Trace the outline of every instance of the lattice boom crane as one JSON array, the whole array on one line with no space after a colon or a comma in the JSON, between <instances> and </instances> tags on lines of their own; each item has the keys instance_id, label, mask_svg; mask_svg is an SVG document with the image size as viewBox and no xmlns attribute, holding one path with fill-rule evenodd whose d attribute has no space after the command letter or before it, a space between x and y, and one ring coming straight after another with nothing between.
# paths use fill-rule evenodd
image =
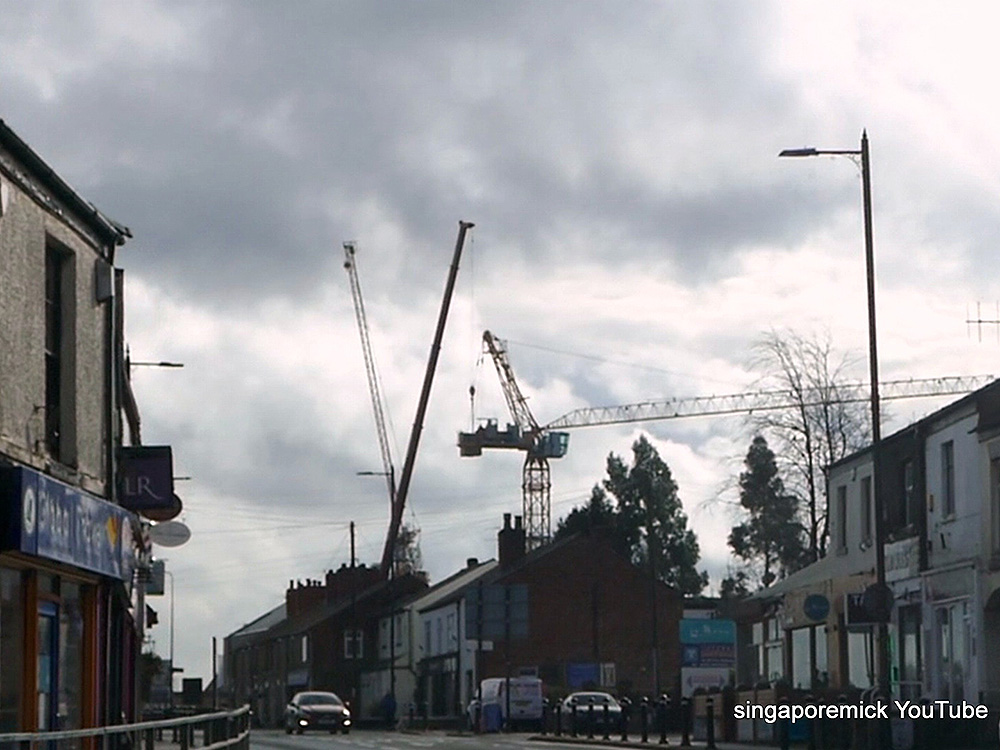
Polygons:
<instances>
[{"instance_id":1,"label":"lattice boom crane","mask_svg":"<svg viewBox=\"0 0 1000 750\"><path fill-rule=\"evenodd\" d=\"M344 267L348 273L351 291L362 347L366 371L383 468L387 484L390 506L395 503L396 492L394 471L387 431L380 385L374 358L371 347L369 332L356 264L356 248L354 243L346 241L343 245L345 256Z\"/></svg>"},{"instance_id":2,"label":"lattice boom crane","mask_svg":"<svg viewBox=\"0 0 1000 750\"><path fill-rule=\"evenodd\" d=\"M544 544L551 536L550 492L551 486L548 459L565 456L568 446L568 429L702 416L717 416L838 403L866 402L870 399L868 386L856 383L832 386L825 389L807 389L799 394L789 389L723 395L674 398L616 406L579 408L541 426L535 419L517 385L502 342L486 330L483 335L484 347L494 361L513 422L500 431L497 419L488 419L473 432L459 432L458 443L461 457L474 457L482 454L483 449L515 449L527 452L522 477L522 503L529 549ZM881 400L890 400L964 394L984 386L993 380L992 375L976 375L888 381L879 384Z\"/></svg>"}]
</instances>

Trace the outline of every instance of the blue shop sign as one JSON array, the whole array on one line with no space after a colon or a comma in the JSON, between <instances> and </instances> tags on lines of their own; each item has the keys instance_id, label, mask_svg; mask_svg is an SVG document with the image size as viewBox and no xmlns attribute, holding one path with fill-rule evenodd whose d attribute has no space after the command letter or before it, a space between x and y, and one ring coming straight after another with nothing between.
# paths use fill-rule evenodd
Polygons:
<instances>
[{"instance_id":1,"label":"blue shop sign","mask_svg":"<svg viewBox=\"0 0 1000 750\"><path fill-rule=\"evenodd\" d=\"M722 619L693 619L689 618L680 620L680 644L735 644L736 638L736 627L734 621Z\"/></svg>"},{"instance_id":2,"label":"blue shop sign","mask_svg":"<svg viewBox=\"0 0 1000 750\"><path fill-rule=\"evenodd\" d=\"M131 581L135 560L135 550L132 537L134 516L125 509L23 466L0 471L0 496L4 510L0 518L2 549L11 550L64 563L103 575L126 581Z\"/></svg>"}]
</instances>

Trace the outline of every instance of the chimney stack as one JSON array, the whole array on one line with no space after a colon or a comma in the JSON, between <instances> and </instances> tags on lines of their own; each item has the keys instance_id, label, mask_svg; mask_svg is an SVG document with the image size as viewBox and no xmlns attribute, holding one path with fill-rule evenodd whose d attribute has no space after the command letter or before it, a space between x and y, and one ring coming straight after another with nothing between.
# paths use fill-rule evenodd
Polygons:
<instances>
[{"instance_id":1,"label":"chimney stack","mask_svg":"<svg viewBox=\"0 0 1000 750\"><path fill-rule=\"evenodd\" d=\"M513 528L511 524L511 513L504 513L504 525L498 534L498 553L500 568L508 568L523 559L526 553L526 534L522 524L522 518L517 515Z\"/></svg>"}]
</instances>

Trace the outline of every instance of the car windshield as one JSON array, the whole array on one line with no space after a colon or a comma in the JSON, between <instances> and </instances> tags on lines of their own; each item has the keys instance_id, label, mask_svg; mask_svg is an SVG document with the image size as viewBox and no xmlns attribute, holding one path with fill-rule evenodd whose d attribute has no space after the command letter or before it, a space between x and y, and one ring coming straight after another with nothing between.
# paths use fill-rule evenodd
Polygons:
<instances>
[{"instance_id":1,"label":"car windshield","mask_svg":"<svg viewBox=\"0 0 1000 750\"><path fill-rule=\"evenodd\" d=\"M299 701L300 705L329 705L338 706L343 704L338 696L332 693L311 693L300 696Z\"/></svg>"}]
</instances>

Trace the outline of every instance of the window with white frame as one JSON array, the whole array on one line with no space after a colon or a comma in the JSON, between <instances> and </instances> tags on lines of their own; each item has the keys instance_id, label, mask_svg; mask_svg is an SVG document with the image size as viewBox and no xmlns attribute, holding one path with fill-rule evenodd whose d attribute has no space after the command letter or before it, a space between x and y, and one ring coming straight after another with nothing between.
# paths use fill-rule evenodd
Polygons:
<instances>
[{"instance_id":1,"label":"window with white frame","mask_svg":"<svg viewBox=\"0 0 1000 750\"><path fill-rule=\"evenodd\" d=\"M873 534L872 482L870 476L866 476L861 479L860 489L861 491L860 514L861 526L861 541L867 545L872 544Z\"/></svg>"},{"instance_id":2,"label":"window with white frame","mask_svg":"<svg viewBox=\"0 0 1000 750\"><path fill-rule=\"evenodd\" d=\"M954 461L954 441L947 441L941 445L941 482L942 512L946 517L955 515L955 484Z\"/></svg>"},{"instance_id":3,"label":"window with white frame","mask_svg":"<svg viewBox=\"0 0 1000 750\"><path fill-rule=\"evenodd\" d=\"M836 532L837 551L842 554L847 551L847 488L845 484L837 487L835 508L837 525Z\"/></svg>"},{"instance_id":4,"label":"window with white frame","mask_svg":"<svg viewBox=\"0 0 1000 750\"><path fill-rule=\"evenodd\" d=\"M363 658L363 631L359 629L349 629L344 632L344 659L359 659Z\"/></svg>"},{"instance_id":5,"label":"window with white frame","mask_svg":"<svg viewBox=\"0 0 1000 750\"><path fill-rule=\"evenodd\" d=\"M770 682L776 681L782 678L784 670L783 657L784 651L782 639L782 632L777 618L770 618L753 625L752 632L752 639L757 658L757 679Z\"/></svg>"}]
</instances>

